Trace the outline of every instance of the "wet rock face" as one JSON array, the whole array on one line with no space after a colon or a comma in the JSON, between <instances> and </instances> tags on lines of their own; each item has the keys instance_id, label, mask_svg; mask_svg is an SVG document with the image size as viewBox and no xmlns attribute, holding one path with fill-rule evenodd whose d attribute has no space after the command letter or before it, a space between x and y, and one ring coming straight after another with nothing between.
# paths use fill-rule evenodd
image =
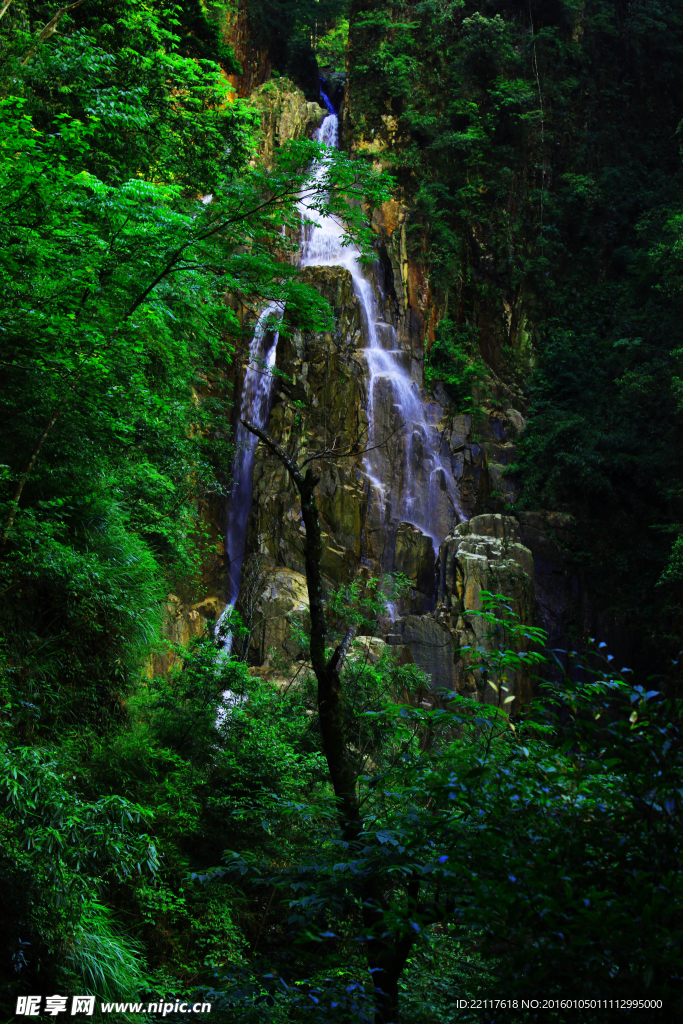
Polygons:
<instances>
[{"instance_id":1,"label":"wet rock face","mask_svg":"<svg viewBox=\"0 0 683 1024\"><path fill-rule=\"evenodd\" d=\"M278 384L268 425L269 433L288 450L295 452L299 459L335 444L339 449L361 451L367 439L366 397L364 363L357 350L362 345L360 312L348 271L338 268L315 267L303 272L329 300L337 316L334 333L316 334L298 330L279 340L276 366L284 375ZM323 572L331 582L339 584L352 578L362 565L378 572L383 540L368 519L368 484L362 472L362 456L353 454L347 457L316 460L316 469L321 478L317 494L323 534ZM253 504L247 529L246 552L260 552L271 566L281 566L299 572L304 572L303 545L304 534L298 495L280 461L259 445L253 477Z\"/></svg>"},{"instance_id":2,"label":"wet rock face","mask_svg":"<svg viewBox=\"0 0 683 1024\"><path fill-rule=\"evenodd\" d=\"M366 339L362 312L349 271L335 267L308 267L302 274L329 300L335 315L335 331L319 334L298 330L278 341L276 368L280 372L268 425L269 433L300 460L333 445L342 450L354 449L353 454L315 461L320 478L317 494L323 532L323 572L332 584L345 583L360 571L372 575L401 571L411 582L413 591L400 610L418 614L433 608L436 596L434 540L398 515L396 496L404 483L400 412L389 387L384 401L381 379L374 392L375 435L384 439L382 491L370 485L367 474L368 457L362 453L368 442L368 365L365 353ZM246 555L260 552L269 563L303 573L303 531L298 496L279 460L260 445L253 475L253 504L247 529ZM458 443L470 429L463 418L449 426L442 407L434 401L429 408L435 424L443 423L442 442L444 456L450 458L449 443ZM442 536L451 531L459 518L444 484L442 507L436 510ZM409 452L416 463L408 468L419 478L420 465L419 437ZM463 441L470 461L470 443ZM475 446L474 460L483 458Z\"/></svg>"},{"instance_id":3,"label":"wet rock face","mask_svg":"<svg viewBox=\"0 0 683 1024\"><path fill-rule=\"evenodd\" d=\"M516 459L515 441L525 427L526 401L518 373L508 373L498 351L513 338L501 315L497 317L481 309L475 318L480 329L481 353L488 366L484 400L485 414L473 424L471 416L459 414L454 410L443 385L437 383L431 389L444 420L444 438L450 446L452 469L460 491L460 506L468 517L487 511L507 513L518 499L519 484L507 471ZM377 235L378 273L386 302L394 306L401 347L412 357L414 379L422 385L424 374L424 357L435 337L436 326L448 311L439 307L424 266L415 262L409 253L406 230L411 218L411 210L394 200L373 211L372 226ZM505 373L506 381L497 373Z\"/></svg>"},{"instance_id":4,"label":"wet rock face","mask_svg":"<svg viewBox=\"0 0 683 1024\"><path fill-rule=\"evenodd\" d=\"M456 684L456 643L451 630L436 620L430 613L426 615L407 615L396 620L386 638L388 644L402 649L402 660L414 664L430 676L432 690L436 692L442 691L453 692Z\"/></svg>"},{"instance_id":5,"label":"wet rock face","mask_svg":"<svg viewBox=\"0 0 683 1024\"><path fill-rule=\"evenodd\" d=\"M319 68L319 74L321 82L321 86L332 103L335 109L339 110L343 102L347 76L345 70L338 69L331 66Z\"/></svg>"},{"instance_id":6,"label":"wet rock face","mask_svg":"<svg viewBox=\"0 0 683 1024\"><path fill-rule=\"evenodd\" d=\"M436 560L432 538L424 534L416 527L409 523L401 522L395 536L393 572L403 574L411 583L411 593L407 600L411 612L418 614L433 609L436 591L436 577L435 570Z\"/></svg>"},{"instance_id":7,"label":"wet rock face","mask_svg":"<svg viewBox=\"0 0 683 1024\"><path fill-rule=\"evenodd\" d=\"M277 344L277 369L281 372L268 426L273 437L301 460L332 445L357 451L348 457L315 460L320 479L317 495L323 534L323 572L332 586L347 582L359 574L379 576L386 572L402 573L412 584L396 609L403 617L393 631L397 642L411 652L411 658L439 681L434 686L457 684L465 692L475 692L478 684L457 657L460 646L484 643L485 624L465 612L479 607L482 589L507 595L523 622L534 622L533 559L521 541L519 522L506 515L484 514L460 524L444 489L443 533L450 532L437 560L433 539L410 522L392 517L392 493L401 483L387 477L383 494L369 484L363 452L367 437L368 375L362 312L349 271L339 267L309 267L303 274L328 298L336 316L335 331L323 335L297 330ZM260 445L253 474L254 498L247 530L246 552L264 557L266 566L304 573L303 532L298 495L279 461ZM475 442L470 415L450 415L435 401L433 414L441 435L442 459L450 459L465 508L471 513L486 507L489 485L488 451L495 442ZM374 393L374 415L380 434L388 436L395 430L397 413L393 401L382 402L381 388ZM496 437L503 452L517 428L503 415ZM265 653L265 646L253 646L252 657ZM387 462L392 463L391 441L387 446ZM419 470L418 444L412 452ZM403 465L398 452L392 462ZM429 660L438 649L437 662Z\"/></svg>"}]
</instances>

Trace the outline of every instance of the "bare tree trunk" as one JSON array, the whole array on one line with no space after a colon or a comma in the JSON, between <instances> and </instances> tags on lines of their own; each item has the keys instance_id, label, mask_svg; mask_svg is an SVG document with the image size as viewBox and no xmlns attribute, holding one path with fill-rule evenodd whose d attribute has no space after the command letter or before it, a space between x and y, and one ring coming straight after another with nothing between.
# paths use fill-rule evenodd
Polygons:
<instances>
[{"instance_id":1,"label":"bare tree trunk","mask_svg":"<svg viewBox=\"0 0 683 1024\"><path fill-rule=\"evenodd\" d=\"M300 493L302 516L306 532L304 552L311 624L310 644L312 665L318 685L317 700L324 751L334 791L339 803L341 823L346 840L353 841L360 833L360 817L357 793L357 774L348 754L345 736L342 691L339 671L353 634L352 630L328 661L325 650L327 634L321 564L322 558L322 538L315 492L319 479L310 466L303 472L285 450L265 431L242 419L243 425L265 443L270 450L278 457L290 474Z\"/></svg>"},{"instance_id":2,"label":"bare tree trunk","mask_svg":"<svg viewBox=\"0 0 683 1024\"><path fill-rule=\"evenodd\" d=\"M319 719L325 753L335 794L339 801L345 837L350 841L357 838L361 828L357 792L357 774L348 755L345 734L341 679L339 673L347 648L353 637L351 630L330 659L326 661L325 646L327 631L325 616L321 565L323 549L318 509L314 491L319 479L309 467L298 488L301 496L302 516L306 532L304 551L311 623L311 659L318 686L317 699Z\"/></svg>"},{"instance_id":3,"label":"bare tree trunk","mask_svg":"<svg viewBox=\"0 0 683 1024\"><path fill-rule=\"evenodd\" d=\"M324 751L335 795L338 801L340 821L345 841L352 843L360 839L362 824L357 789L358 774L348 753L345 735L343 696L340 669L354 633L352 628L330 658L326 660L327 627L324 608L324 595L321 565L323 551L321 530L315 492L319 479L310 466L303 472L288 453L265 431L242 419L243 425L266 445L288 470L300 494L302 515L306 533L304 553L311 623L310 645L312 666L317 680L317 704ZM377 1002L375 1024L392 1024L396 1019L398 1007L398 983L414 940L413 934L385 935L381 920L388 907L379 879L370 875L362 882L361 900L368 964L371 970ZM420 883L418 878L408 884L408 901L416 902Z\"/></svg>"}]
</instances>

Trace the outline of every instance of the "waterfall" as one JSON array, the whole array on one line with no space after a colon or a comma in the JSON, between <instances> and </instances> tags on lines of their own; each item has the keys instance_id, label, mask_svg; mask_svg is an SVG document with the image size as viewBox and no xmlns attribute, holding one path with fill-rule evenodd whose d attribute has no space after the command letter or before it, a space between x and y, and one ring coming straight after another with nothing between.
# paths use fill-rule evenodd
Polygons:
<instances>
[{"instance_id":1,"label":"waterfall","mask_svg":"<svg viewBox=\"0 0 683 1024\"><path fill-rule=\"evenodd\" d=\"M258 318L249 350L249 356L240 398L239 413L235 431L236 452L232 470L232 484L228 502L228 516L225 544L229 567L229 586L227 606L217 625L231 612L239 595L248 517L251 509L253 490L253 473L258 439L242 425L243 417L262 429L267 426L271 403L273 383L272 369L275 363L278 333L273 327L273 321L279 321L283 313L282 303L271 302L264 309ZM226 645L229 651L232 637L228 637Z\"/></svg>"},{"instance_id":2,"label":"waterfall","mask_svg":"<svg viewBox=\"0 0 683 1024\"><path fill-rule=\"evenodd\" d=\"M368 407L369 433L364 470L380 509L384 528L395 531L399 522L409 522L431 538L435 552L456 521L466 518L459 505L457 488L450 465L450 450L438 433L439 406L422 400L418 384L410 375L410 354L397 347L397 335L394 326L378 318L374 291L358 260L361 252L354 245L342 245L344 230L337 218L319 215L302 202L299 207L303 219L316 221L304 227L300 266L339 266L349 270L360 306L367 344L364 353L368 369ZM242 417L264 428L269 418L278 333L272 323L283 315L283 305L271 302L260 314L249 350L249 360L242 389L236 433L236 447L226 540L230 579L228 605L219 622L230 614L239 593L247 523L252 501L252 478L258 439L241 425ZM338 148L338 118L328 98L322 94L329 111L313 138L331 148ZM315 181L320 182L326 173L324 160L316 166Z\"/></svg>"},{"instance_id":3,"label":"waterfall","mask_svg":"<svg viewBox=\"0 0 683 1024\"><path fill-rule=\"evenodd\" d=\"M434 402L425 402L410 372L411 354L397 347L397 333L392 325L378 318L375 293L358 260L360 253L356 246L342 246L344 229L333 216L319 218L317 225L308 229L303 245L301 266L343 266L350 272L355 292L360 302L367 344L364 353L368 368L368 415L370 428L364 469L379 503L385 528L404 522L412 524L432 539L435 551L456 522L467 518L459 504L458 491L451 467L449 446L437 431L440 408ZM332 148L338 148L338 117L331 112L313 137ZM319 178L325 173L321 165L316 173Z\"/></svg>"},{"instance_id":4,"label":"waterfall","mask_svg":"<svg viewBox=\"0 0 683 1024\"><path fill-rule=\"evenodd\" d=\"M330 114L336 114L335 108L332 102L322 87L325 80L319 75L320 89L320 96L325 104L327 109Z\"/></svg>"}]
</instances>

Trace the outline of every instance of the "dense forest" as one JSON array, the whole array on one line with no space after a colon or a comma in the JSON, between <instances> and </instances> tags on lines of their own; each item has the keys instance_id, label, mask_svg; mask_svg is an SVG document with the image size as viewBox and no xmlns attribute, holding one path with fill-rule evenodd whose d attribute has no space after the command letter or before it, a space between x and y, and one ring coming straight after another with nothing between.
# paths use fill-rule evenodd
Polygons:
<instances>
[{"instance_id":1,"label":"dense forest","mask_svg":"<svg viewBox=\"0 0 683 1024\"><path fill-rule=\"evenodd\" d=\"M0 0L0 970L0 1019L181 1020L194 1013L219 1021L405 1024L683 1020L683 692L680 669L683 607L683 7L669 0L191 0L179 5L150 0Z\"/></svg>"}]
</instances>

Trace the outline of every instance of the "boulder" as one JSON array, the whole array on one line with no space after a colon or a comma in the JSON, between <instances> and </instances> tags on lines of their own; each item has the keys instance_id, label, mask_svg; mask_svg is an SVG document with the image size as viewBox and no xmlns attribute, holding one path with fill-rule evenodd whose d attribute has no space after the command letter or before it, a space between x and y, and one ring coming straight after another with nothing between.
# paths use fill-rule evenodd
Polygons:
<instances>
[{"instance_id":1,"label":"boulder","mask_svg":"<svg viewBox=\"0 0 683 1024\"><path fill-rule=\"evenodd\" d=\"M270 666L281 657L289 661L297 659L301 653L300 645L292 627L299 623L304 623L308 615L308 594L306 580L302 574L285 568L267 570L264 590L255 606L249 644L249 660L252 665Z\"/></svg>"},{"instance_id":2,"label":"boulder","mask_svg":"<svg viewBox=\"0 0 683 1024\"><path fill-rule=\"evenodd\" d=\"M275 149L287 142L308 137L314 129L320 125L325 113L318 103L307 101L305 95L287 78L270 79L251 93L250 101L261 112L261 130L258 145L258 157L266 169L271 170Z\"/></svg>"},{"instance_id":3,"label":"boulder","mask_svg":"<svg viewBox=\"0 0 683 1024\"><path fill-rule=\"evenodd\" d=\"M392 630L385 639L389 645L403 647L405 660L415 664L430 677L432 690L452 692L455 686L456 678L454 659L455 653L455 645L453 635L449 629L436 621L431 614L424 615L408 615L398 619L392 625Z\"/></svg>"}]
</instances>

